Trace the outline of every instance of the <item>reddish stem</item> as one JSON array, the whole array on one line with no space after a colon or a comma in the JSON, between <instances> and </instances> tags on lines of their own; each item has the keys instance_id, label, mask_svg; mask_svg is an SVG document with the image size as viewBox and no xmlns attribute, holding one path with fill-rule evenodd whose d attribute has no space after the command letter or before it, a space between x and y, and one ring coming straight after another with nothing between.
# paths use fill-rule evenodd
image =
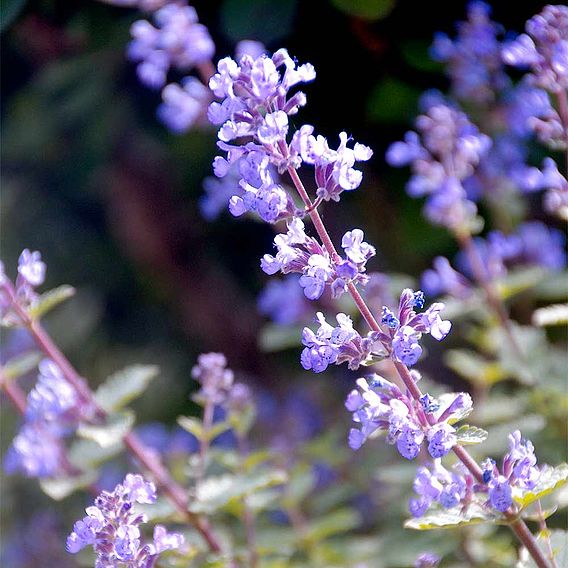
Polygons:
<instances>
[{"instance_id":1,"label":"reddish stem","mask_svg":"<svg viewBox=\"0 0 568 568\"><path fill-rule=\"evenodd\" d=\"M336 262L340 258L317 210L313 208L311 200L295 168L289 166L288 172L298 192L308 211L315 229L330 257ZM538 546L534 537L522 519L517 519L510 523L511 528L517 537L528 550L539 568L552 568ZM380 331L379 325L366 303L358 291L354 283L349 283L348 288L349 292L363 317L373 331ZM478 481L483 484L482 470L478 464L462 446L455 446L452 451ZM405 365L395 361L394 365L400 377L414 400L420 402L422 393ZM487 295L497 306L501 303L493 293ZM427 415L428 422L432 424L434 419L431 415ZM510 322L505 312L505 320L510 328ZM514 515L506 515L513 521ZM486 292L491 291L490 286Z\"/></svg>"}]
</instances>

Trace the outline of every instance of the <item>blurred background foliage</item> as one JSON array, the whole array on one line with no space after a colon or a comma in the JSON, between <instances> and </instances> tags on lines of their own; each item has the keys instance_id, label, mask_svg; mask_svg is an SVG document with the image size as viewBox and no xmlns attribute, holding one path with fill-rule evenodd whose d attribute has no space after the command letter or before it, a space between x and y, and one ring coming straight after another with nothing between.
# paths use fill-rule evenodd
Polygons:
<instances>
[{"instance_id":1,"label":"blurred background foliage","mask_svg":"<svg viewBox=\"0 0 568 568\"><path fill-rule=\"evenodd\" d=\"M266 322L256 310L256 298L267 278L259 269L259 258L271 249L272 229L248 219L236 221L226 214L212 224L202 219L198 204L215 152L215 132L205 127L181 136L172 135L154 117L161 97L138 83L133 66L124 58L131 24L141 13L93 1L3 0L1 11L2 39L2 159L1 256L11 274L22 248L39 249L48 265L47 289L66 282L77 288L76 297L51 315L46 324L65 352L93 386L117 369L134 362L160 365L162 375L135 405L142 420L173 423L179 413L191 413L189 372L200 351L223 351L240 378L253 384L261 397L278 401L280 432L298 432L301 439L336 427L332 448L344 447L349 420L342 403L355 375L337 366L320 377L300 371L299 347L263 352L258 341ZM444 230L430 226L420 215L421 204L404 193L407 172L386 168L383 151L409 127L417 113L417 98L425 89L448 87L442 67L428 58L428 48L436 30L453 34L455 22L464 18L466 2L438 3L405 0L213 0L192 2L217 44L216 58L232 53L236 41L256 38L273 50L283 46L301 62L312 62L319 77L307 88L308 104L296 120L312 124L332 141L342 129L374 150L361 188L344 196L340 206L324 206L324 219L335 239L350 227L361 227L379 252L369 269L418 276L436 255L454 256L455 246ZM393 460L391 449L376 444L358 454L363 474L337 502L361 498L368 528L382 518L382 538L366 545L381 549L385 566L410 565L416 552L433 539L443 553L444 535L412 534L413 546L405 551L410 537L399 530L413 473L413 467L377 465ZM4 507L34 510L54 507L48 499L21 479L4 484ZM544 5L540 2L509 3L493 1L494 19L515 32ZM509 399L506 388L493 403L510 420L493 439L496 453L505 447L506 435L527 404ZM465 381L442 363L442 351L436 348L425 363L432 379L464 389ZM497 538L492 542L496 565L508 566L511 550ZM16 418L3 411L3 449L12 439ZM4 337L4 355L20 341L23 337ZM543 429L542 418L534 413L534 430ZM473 547L484 529L474 529ZM483 411L491 423L492 412L485 406ZM307 416L317 424L304 425ZM372 488L363 492L371 477Z\"/></svg>"}]
</instances>

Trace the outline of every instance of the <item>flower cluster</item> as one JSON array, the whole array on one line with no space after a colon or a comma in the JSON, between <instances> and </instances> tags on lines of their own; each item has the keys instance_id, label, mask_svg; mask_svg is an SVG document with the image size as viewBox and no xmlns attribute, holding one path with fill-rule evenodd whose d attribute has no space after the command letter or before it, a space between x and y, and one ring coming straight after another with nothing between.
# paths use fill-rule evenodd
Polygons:
<instances>
[{"instance_id":1,"label":"flower cluster","mask_svg":"<svg viewBox=\"0 0 568 568\"><path fill-rule=\"evenodd\" d=\"M344 313L338 313L336 317L338 326L334 327L328 323L322 313L318 312L315 317L319 324L319 329L315 333L308 327L304 328L302 334L302 343L305 347L301 354L301 363L304 369L319 373L325 371L330 364L340 364L346 361L349 368L355 370L361 365L371 362L374 354L384 358L385 353L380 340L380 334L376 332L369 332L366 337L362 337L353 327L352 319Z\"/></svg>"},{"instance_id":2,"label":"flower cluster","mask_svg":"<svg viewBox=\"0 0 568 568\"><path fill-rule=\"evenodd\" d=\"M201 386L200 390L193 397L196 401L202 404L210 404L228 407L242 406L250 400L250 392L247 386L241 383L234 383L234 375L232 371L226 367L227 363L225 356L220 353L201 354L198 358L198 364L193 367L192 372L192 376Z\"/></svg>"},{"instance_id":3,"label":"flower cluster","mask_svg":"<svg viewBox=\"0 0 568 568\"><path fill-rule=\"evenodd\" d=\"M509 270L515 267L542 267L552 272L557 272L565 269L567 261L565 249L566 237L562 232L537 221L521 223L514 232L506 234L501 231L490 231L485 239L478 237L474 241L486 273L485 277L492 280L505 277ZM421 282L424 289L430 295L448 294L457 298L466 298L472 294L472 284L463 274L454 269L446 258L438 257L434 260L433 267L424 272ZM473 276L473 271L465 255L460 253L457 258L457 263L466 275Z\"/></svg>"},{"instance_id":4,"label":"flower cluster","mask_svg":"<svg viewBox=\"0 0 568 568\"><path fill-rule=\"evenodd\" d=\"M466 507L475 500L482 506L488 506L500 513L508 512L514 505L514 499L516 495L520 496L523 491L534 489L543 470L536 465L537 461L532 443L522 438L521 434L518 430L509 435L509 452L504 456L501 472L497 467L495 461L489 458L483 462L483 482L479 484L461 464L456 465L453 470L449 471L441 465L440 460L435 460L430 465L419 467L414 483L414 491L418 495L410 500L409 507L411 514L415 517L421 517L435 502L447 510L457 506Z\"/></svg>"},{"instance_id":5,"label":"flower cluster","mask_svg":"<svg viewBox=\"0 0 568 568\"><path fill-rule=\"evenodd\" d=\"M166 82L168 70L173 66L181 71L187 72L197 65L209 61L214 53L215 47L206 27L198 23L197 13L193 7L175 3L170 3L157 10L153 15L154 25L146 20L136 21L131 28L133 39L128 47L128 57L138 63L137 72L140 81L150 88L162 88Z\"/></svg>"},{"instance_id":6,"label":"flower cluster","mask_svg":"<svg viewBox=\"0 0 568 568\"><path fill-rule=\"evenodd\" d=\"M377 375L373 375L370 379L361 378L357 380L358 389L351 391L346 400L345 405L348 410L353 413L353 420L360 428L351 428L349 435L349 446L355 450L359 449L369 437L373 437L382 432L386 433L386 442L397 447L398 451L405 459L412 460L417 456L424 441L426 441L429 454L434 458L440 458L447 454L457 442L456 431L451 424L465 417L472 409L471 397L466 393L445 394L437 400L426 393L419 402L402 392L396 385Z\"/></svg>"},{"instance_id":7,"label":"flower cluster","mask_svg":"<svg viewBox=\"0 0 568 568\"><path fill-rule=\"evenodd\" d=\"M473 173L480 160L488 150L491 144L490 138L481 133L464 113L446 103L437 96L429 101L425 114L419 116L416 122L417 132L407 132L404 141L393 143L387 151L386 158L390 165L397 166L411 165L414 174L407 185L408 194L414 197L428 196L425 208L425 215L433 223L445 226L455 231L470 225L477 211L476 205L468 197L463 184Z\"/></svg>"},{"instance_id":8,"label":"flower cluster","mask_svg":"<svg viewBox=\"0 0 568 568\"><path fill-rule=\"evenodd\" d=\"M3 264L0 261L0 318L6 318L11 321L17 321L18 317L12 312L13 302L18 302L19 305L25 308L32 304L38 296L35 289L44 283L46 272L46 264L42 261L40 252L36 251L31 252L29 249L25 249L21 254L18 261L18 274L14 287L5 273Z\"/></svg>"},{"instance_id":9,"label":"flower cluster","mask_svg":"<svg viewBox=\"0 0 568 568\"><path fill-rule=\"evenodd\" d=\"M518 430L509 435L509 452L504 456L501 471L497 467L494 460L488 459L482 464L484 481L487 485L489 502L492 507L500 512L504 512L513 506L514 491L534 489L541 473L540 467L536 466L537 459L534 453L534 446L530 441L522 438L521 434Z\"/></svg>"},{"instance_id":10,"label":"flower cluster","mask_svg":"<svg viewBox=\"0 0 568 568\"><path fill-rule=\"evenodd\" d=\"M226 157L218 156L214 162L215 176L222 178L230 172L232 164L238 164L241 191L230 199L230 210L233 215L240 215L248 211L256 211L264 221L271 222L293 214L295 210L290 198L282 187L276 183L270 167L274 167L281 173L289 168L298 168L303 163L314 166L318 199L338 201L341 191L357 189L362 179L362 173L354 168L356 161L367 161L373 155L369 147L356 143L353 148L348 147L349 137L345 132L340 134L340 145L333 150L323 136L315 136L313 126L304 125L295 131L288 145L289 116L295 114L306 102L306 95L300 91L291 94L290 90L300 83L312 81L316 76L312 64L297 65L285 49L280 49L270 57L263 54L255 58L247 54L237 62L230 58L223 58L218 65L218 71L211 79L209 85L214 94L222 100L211 103L208 114L210 121L219 127L219 148L227 153Z\"/></svg>"},{"instance_id":11,"label":"flower cluster","mask_svg":"<svg viewBox=\"0 0 568 568\"><path fill-rule=\"evenodd\" d=\"M25 417L25 422L20 431L14 439L6 457L5 468L10 473L21 471L29 477L54 477L69 470L70 465L66 459L64 449L64 438L76 429L79 421L92 418L94 411L92 407L84 402L74 388L64 377L58 366L52 360L46 359L40 362L38 379L36 385L28 394Z\"/></svg>"},{"instance_id":12,"label":"flower cluster","mask_svg":"<svg viewBox=\"0 0 568 568\"><path fill-rule=\"evenodd\" d=\"M507 64L530 69L527 79L533 84L554 93L568 88L568 7L559 5L547 5L541 13L528 20L525 27L526 33L522 34L503 48L503 59Z\"/></svg>"},{"instance_id":13,"label":"flower cluster","mask_svg":"<svg viewBox=\"0 0 568 568\"><path fill-rule=\"evenodd\" d=\"M150 568L154 565L157 555L166 550L179 549L185 541L183 535L176 533L168 533L162 525L155 525L153 542L145 544L141 541L141 534L139 526L147 521L146 515L135 511L135 503L151 504L156 501L156 489L153 483L147 482L139 475L127 474L122 484L118 484L112 492L102 492L95 500L95 505L86 509L87 516L74 524L73 530L67 539L67 551L74 554L87 546L92 546L97 555L96 566L100 567L124 565L130 568Z\"/></svg>"},{"instance_id":14,"label":"flower cluster","mask_svg":"<svg viewBox=\"0 0 568 568\"><path fill-rule=\"evenodd\" d=\"M321 297L327 284L330 286L334 299L346 291L348 284L352 282L366 283L367 279L364 273L367 260L375 255L375 248L363 241L364 235L362 230L354 229L344 234L342 241L342 247L345 253L345 258L331 259L326 249L313 238L306 235L303 221L295 216L288 224L288 231L284 234L279 234L275 237L274 242L277 252L275 256L266 253L261 260L261 266L264 272L271 275L279 271L285 274L294 272L302 274L299 283L308 299L315 300Z\"/></svg>"},{"instance_id":15,"label":"flower cluster","mask_svg":"<svg viewBox=\"0 0 568 568\"><path fill-rule=\"evenodd\" d=\"M453 42L446 34L440 33L436 35L431 50L433 59L446 63L446 71L452 81L452 91L461 99L471 100L480 103L486 103L494 101L495 94L509 84L509 80L503 69L501 54L501 45L497 36L502 32L502 28L490 19L491 8L485 2L475 1L468 4L467 21L458 23L458 33L456 38Z\"/></svg>"}]
</instances>

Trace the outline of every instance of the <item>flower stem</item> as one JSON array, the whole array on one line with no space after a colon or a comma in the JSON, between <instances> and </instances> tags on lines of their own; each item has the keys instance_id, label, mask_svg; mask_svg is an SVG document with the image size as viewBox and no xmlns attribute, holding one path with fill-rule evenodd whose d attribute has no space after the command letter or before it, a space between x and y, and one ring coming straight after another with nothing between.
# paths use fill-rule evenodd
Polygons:
<instances>
[{"instance_id":1,"label":"flower stem","mask_svg":"<svg viewBox=\"0 0 568 568\"><path fill-rule=\"evenodd\" d=\"M293 183L306 207L315 229L329 255L333 260L337 260L339 256L317 209L313 209L311 200L295 168L289 166L288 171ZM539 568L553 568L538 546L534 537L522 519L517 519L509 525L517 537L530 553ZM353 282L348 287L349 292L363 317L373 331L381 331L380 326ZM471 473L479 483L483 483L483 474L479 465L462 446L454 446L453 452ZM484 288L490 301L498 313L506 331L510 333L512 341L514 341L508 317L498 297L488 282L484 278L479 282L487 284ZM420 401L422 393L405 365L398 362L393 362L397 372L414 400ZM470 236L463 242L477 253ZM428 416L428 421L433 420L432 416ZM479 263L479 259L475 259L475 263Z\"/></svg>"},{"instance_id":2,"label":"flower stem","mask_svg":"<svg viewBox=\"0 0 568 568\"><path fill-rule=\"evenodd\" d=\"M142 466L148 470L176 508L201 535L212 552L218 553L222 551L221 545L207 521L195 514L188 511L188 499L186 490L174 480L155 453L145 446L134 433L130 432L124 436L123 441L126 447ZM84 380L57 346L38 321L32 319L23 307L19 305L12 286L3 286L10 293L13 308L23 324L30 332L39 348L58 366L69 383L76 389L78 393L93 405L102 418L108 414L97 403L93 394Z\"/></svg>"}]
</instances>

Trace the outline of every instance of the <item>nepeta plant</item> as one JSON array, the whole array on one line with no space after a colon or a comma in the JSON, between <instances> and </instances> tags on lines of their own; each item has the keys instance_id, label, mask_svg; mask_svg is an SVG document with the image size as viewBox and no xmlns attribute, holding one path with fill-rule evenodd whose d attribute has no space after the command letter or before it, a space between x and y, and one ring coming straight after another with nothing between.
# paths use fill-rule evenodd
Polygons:
<instances>
[{"instance_id":1,"label":"nepeta plant","mask_svg":"<svg viewBox=\"0 0 568 568\"><path fill-rule=\"evenodd\" d=\"M535 386L537 375L523 346L524 330L510 319L503 288L515 267L536 267L550 274L566 267L564 234L540 222L497 214L511 196L521 203L527 194L545 189L544 210L566 218L568 183L551 157L540 169L526 162L532 135L554 149L568 150L568 8L550 5L527 23L526 34L503 44L501 27L490 20L490 9L482 2L473 2L455 40L440 34L433 43L433 56L446 64L452 94L426 93L415 129L390 146L386 158L391 165L412 167L406 192L425 201L425 219L448 229L462 249L453 266L441 256L423 276L423 288L429 296L447 295L448 301L427 303L424 291L403 288L396 303L385 290L385 275L374 278L380 303L365 299L360 289L374 284L366 266L377 253L359 227L345 232L337 248L322 219L321 209L339 202L363 184L363 167L374 152L341 131L337 147L308 124L294 126L308 96L298 87L316 81L316 71L310 63L300 64L283 48L270 55L256 42L241 42L235 57L224 57L213 67L214 42L193 8L181 2L113 0L115 4L141 7L151 13L133 25L128 57L137 64L137 75L145 86L163 91L158 116L173 132L182 133L208 119L217 129L219 155L213 160L214 177L206 181L202 212L212 220L225 205L233 216L253 215L275 227L274 250L259 261L263 273L286 275L286 282L265 291L259 305L279 323L295 323L309 301L333 310L335 323L321 311L316 311L317 330L306 326L301 333L300 366L317 374L344 363L352 371L377 366L358 380L344 403L355 425L345 437L351 451L370 447L381 435L405 460L418 462L406 527L415 529L456 528L472 524L508 525L538 568L557 565L540 500L567 482L568 466L537 464L534 445L515 428L509 435L509 449L502 459L474 459L464 446L484 443L489 433L471 424L455 425L474 411L474 401L468 392L438 393L416 369L425 354L429 335L439 343L460 326L459 302L476 306L487 342L511 350L517 363L499 361L499 372ZM72 555L91 545L96 553L95 567L151 568L165 550L175 550L182 562L205 561L224 566L258 566L263 556L257 532L261 515L285 514L300 549L319 538L310 533L299 503L307 495L295 485L294 468L269 452L251 452L249 435L257 414L251 389L235 380L222 353L201 354L191 374L199 386L192 399L203 410L200 417L179 417L179 425L195 437L198 452L186 459L182 481L166 468L159 452L143 443L133 431L133 415L123 407L142 391L155 373L142 369L113 378L93 393L41 326L39 317L69 293L65 290L43 297L34 290L43 283L46 268L38 252L23 251L15 283L0 271L0 303L3 325L26 328L42 353L37 383L25 397L14 381L22 373L17 364L3 368L2 386L25 420L9 451L5 468L50 481L71 480L72 488L88 487L99 495L67 538L67 549ZM96 453L96 466L108 450L128 450L151 481L131 472L111 491L98 491L96 469L80 463ZM155 525L152 541L142 534L151 512L139 511L139 504L154 504L160 491L170 502L166 520L186 524L201 537L200 550L185 545L189 528L170 534L162 524ZM505 63L530 70L517 85L508 77ZM440 557L426 552L415 560L416 567L437 567ZM500 222L482 238L485 205ZM535 503L541 532L537 540L526 524ZM180 83L166 83L171 73L196 69L198 76L185 76ZM232 448L224 453L216 444L227 431L233 434ZM333 303L345 294L352 298L339 313ZM492 131L490 116L501 116L501 129ZM93 442L97 449L78 446L74 437ZM448 306L457 316L453 323L441 315ZM478 109L470 116L463 110L467 105ZM319 561L318 554L308 555L307 563ZM301 179L309 171L309 186Z\"/></svg>"}]
</instances>

